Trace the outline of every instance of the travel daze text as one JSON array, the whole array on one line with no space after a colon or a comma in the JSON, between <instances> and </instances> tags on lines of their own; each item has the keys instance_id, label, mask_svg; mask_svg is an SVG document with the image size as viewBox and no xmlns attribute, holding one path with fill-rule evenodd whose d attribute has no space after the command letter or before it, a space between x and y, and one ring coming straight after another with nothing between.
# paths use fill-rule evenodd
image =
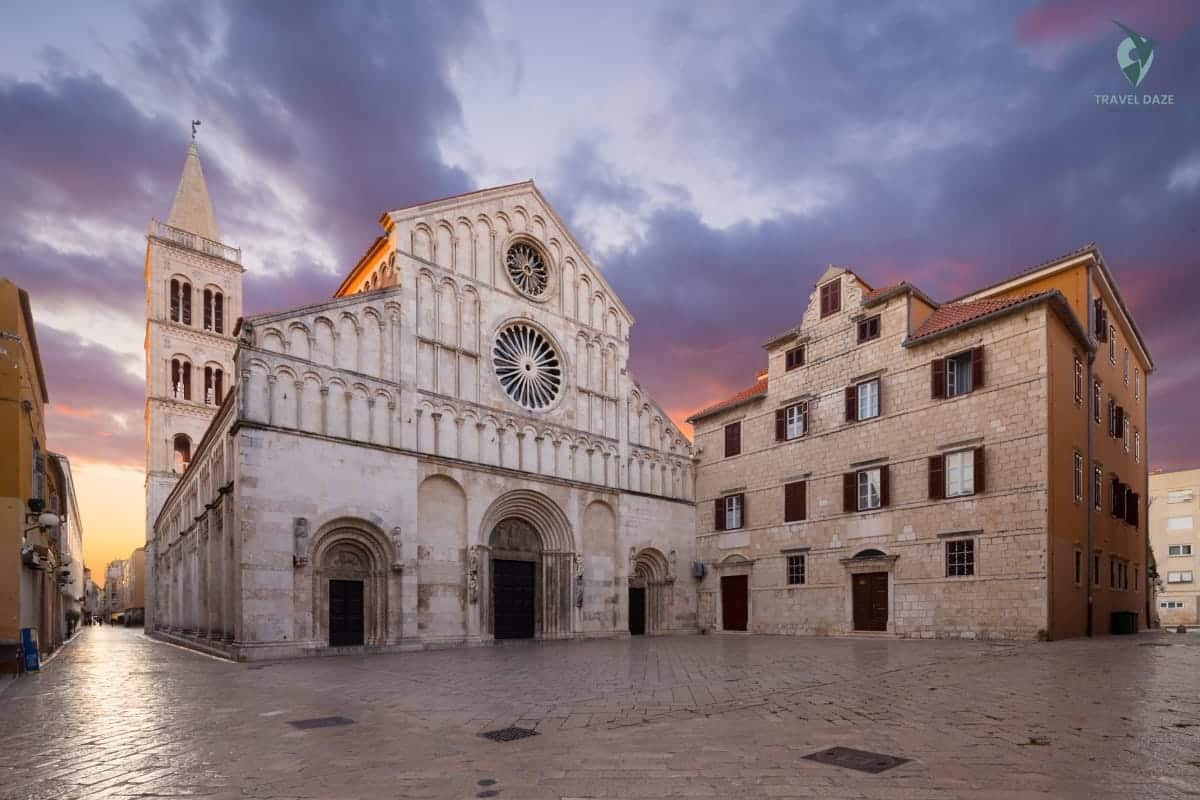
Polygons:
<instances>
[{"instance_id":1,"label":"travel daze text","mask_svg":"<svg viewBox=\"0 0 1200 800\"><path fill-rule=\"evenodd\" d=\"M1123 94L1119 95L1109 94L1095 94L1096 104L1103 105L1175 105L1175 94L1145 94L1140 96L1135 94Z\"/></svg>"}]
</instances>

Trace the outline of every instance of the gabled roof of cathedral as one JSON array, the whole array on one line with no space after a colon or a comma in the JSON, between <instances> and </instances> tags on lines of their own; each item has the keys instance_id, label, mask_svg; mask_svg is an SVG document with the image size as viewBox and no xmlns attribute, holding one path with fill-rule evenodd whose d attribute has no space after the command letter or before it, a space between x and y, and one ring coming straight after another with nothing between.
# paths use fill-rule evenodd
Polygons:
<instances>
[{"instance_id":1,"label":"gabled roof of cathedral","mask_svg":"<svg viewBox=\"0 0 1200 800\"><path fill-rule=\"evenodd\" d=\"M167 225L216 241L220 241L219 232L204 177L196 144L193 140L189 146L178 188L167 219Z\"/></svg>"}]
</instances>

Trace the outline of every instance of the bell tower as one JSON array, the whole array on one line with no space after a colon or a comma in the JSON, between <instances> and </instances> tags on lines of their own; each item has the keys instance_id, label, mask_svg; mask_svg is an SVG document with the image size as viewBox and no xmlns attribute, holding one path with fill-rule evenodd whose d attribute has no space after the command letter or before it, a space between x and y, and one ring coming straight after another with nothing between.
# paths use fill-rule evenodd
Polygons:
<instances>
[{"instance_id":1,"label":"bell tower","mask_svg":"<svg viewBox=\"0 0 1200 800\"><path fill-rule=\"evenodd\" d=\"M231 390L234 377L233 355L236 345L232 329L242 313L242 269L241 251L222 242L204 178L195 137L199 123L195 121L179 184L166 222L150 221L145 258L146 300L146 391L145 414L146 448L146 542L152 543L153 524L165 500L187 466L214 416Z\"/></svg>"}]
</instances>

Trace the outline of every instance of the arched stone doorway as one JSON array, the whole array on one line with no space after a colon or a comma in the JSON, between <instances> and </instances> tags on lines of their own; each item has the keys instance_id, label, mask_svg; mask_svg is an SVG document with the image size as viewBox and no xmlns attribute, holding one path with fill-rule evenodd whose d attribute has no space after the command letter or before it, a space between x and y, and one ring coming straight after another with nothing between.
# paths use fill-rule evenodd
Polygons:
<instances>
[{"instance_id":1,"label":"arched stone doorway","mask_svg":"<svg viewBox=\"0 0 1200 800\"><path fill-rule=\"evenodd\" d=\"M346 525L331 528L317 537L313 550L312 563L313 630L316 641L329 647L370 646L386 644L388 637L388 578L391 561L387 545L379 535L367 529Z\"/></svg>"},{"instance_id":2,"label":"arched stone doorway","mask_svg":"<svg viewBox=\"0 0 1200 800\"><path fill-rule=\"evenodd\" d=\"M874 547L857 552L853 557L841 559L851 586L846 598L846 612L849 630L868 632L894 632L894 567L898 556L886 554Z\"/></svg>"},{"instance_id":3,"label":"arched stone doorway","mask_svg":"<svg viewBox=\"0 0 1200 800\"><path fill-rule=\"evenodd\" d=\"M631 549L631 569L629 579L629 632L633 635L662 633L670 628L672 601L675 578L670 561L656 548L646 548L638 552Z\"/></svg>"},{"instance_id":4,"label":"arched stone doorway","mask_svg":"<svg viewBox=\"0 0 1200 800\"><path fill-rule=\"evenodd\" d=\"M479 606L482 632L495 638L566 638L572 634L577 609L582 606L582 559L576 556L570 525L560 508L544 495L528 490L517 490L500 497L485 513L481 527L480 544L471 550L468 580L470 595Z\"/></svg>"}]
</instances>

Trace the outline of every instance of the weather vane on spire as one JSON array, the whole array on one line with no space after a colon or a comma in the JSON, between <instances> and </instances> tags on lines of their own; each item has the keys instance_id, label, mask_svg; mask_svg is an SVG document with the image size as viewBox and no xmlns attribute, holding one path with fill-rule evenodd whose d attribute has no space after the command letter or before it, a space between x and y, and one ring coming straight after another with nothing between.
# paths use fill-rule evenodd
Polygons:
<instances>
[{"instance_id":1,"label":"weather vane on spire","mask_svg":"<svg viewBox=\"0 0 1200 800\"><path fill-rule=\"evenodd\" d=\"M196 138L197 129L201 124L201 120L193 120L191 124L191 132L193 143Z\"/></svg>"}]
</instances>

